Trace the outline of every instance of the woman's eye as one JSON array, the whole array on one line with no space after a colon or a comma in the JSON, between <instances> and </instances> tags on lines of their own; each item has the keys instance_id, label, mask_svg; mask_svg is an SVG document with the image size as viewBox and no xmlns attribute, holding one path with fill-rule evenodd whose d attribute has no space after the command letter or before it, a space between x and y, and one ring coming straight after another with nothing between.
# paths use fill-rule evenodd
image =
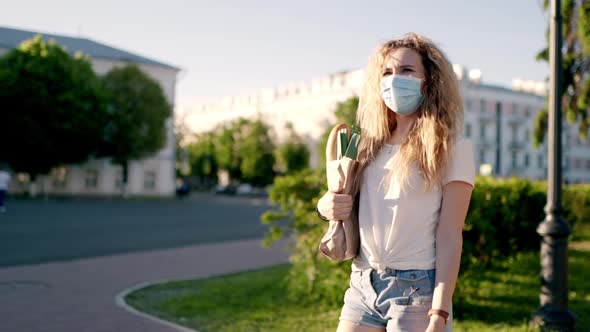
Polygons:
<instances>
[{"instance_id":1,"label":"woman's eye","mask_svg":"<svg viewBox=\"0 0 590 332\"><path fill-rule=\"evenodd\" d=\"M382 74L383 77L390 75L391 75L392 72L388 70L386 72L385 70Z\"/></svg>"},{"instance_id":2,"label":"woman's eye","mask_svg":"<svg viewBox=\"0 0 590 332\"><path fill-rule=\"evenodd\" d=\"M401 71L404 72L413 72L413 70L409 68L405 68Z\"/></svg>"}]
</instances>

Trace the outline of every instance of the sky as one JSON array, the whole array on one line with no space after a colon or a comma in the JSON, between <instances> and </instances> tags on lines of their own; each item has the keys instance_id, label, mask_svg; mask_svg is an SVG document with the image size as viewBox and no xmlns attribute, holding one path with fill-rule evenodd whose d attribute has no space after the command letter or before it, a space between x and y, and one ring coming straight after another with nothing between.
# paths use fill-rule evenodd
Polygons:
<instances>
[{"instance_id":1,"label":"sky","mask_svg":"<svg viewBox=\"0 0 590 332\"><path fill-rule=\"evenodd\" d=\"M227 1L179 0L156 1L150 0L104 0L98 1L76 0L0 0L0 25L10 27L88 38L181 68L177 83L176 106L182 106L226 96L243 95L284 83L306 81L332 73L364 67L372 51L378 44L409 32L420 33L434 40L447 54L453 63L482 70L482 80L487 83L509 86L513 78L544 80L548 75L548 64L534 60L536 53L546 45L545 33L550 16L542 10L542 0L410 0L402 1L300 0L296 1L274 0Z\"/></svg>"}]
</instances>

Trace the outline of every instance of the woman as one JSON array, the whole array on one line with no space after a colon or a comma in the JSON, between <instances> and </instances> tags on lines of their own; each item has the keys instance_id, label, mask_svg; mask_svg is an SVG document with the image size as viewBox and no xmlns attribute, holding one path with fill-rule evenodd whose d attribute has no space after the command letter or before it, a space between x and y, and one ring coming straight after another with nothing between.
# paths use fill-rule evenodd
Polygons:
<instances>
[{"instance_id":1,"label":"woman","mask_svg":"<svg viewBox=\"0 0 590 332\"><path fill-rule=\"evenodd\" d=\"M370 60L366 72L365 88L360 98L357 119L362 134L359 157L360 165L355 184L358 194L358 211L353 208L355 199L351 196L328 192L318 201L318 212L331 220L346 220L351 213L358 213L360 232L360 247L358 256L353 260L350 287L345 293L338 331L442 331L452 329L449 314L459 268L462 243L462 231L474 183L475 171L471 142L460 137L463 126L463 105L456 76L447 57L431 40L415 34L409 34L405 38L387 42L380 46Z\"/></svg>"}]
</instances>

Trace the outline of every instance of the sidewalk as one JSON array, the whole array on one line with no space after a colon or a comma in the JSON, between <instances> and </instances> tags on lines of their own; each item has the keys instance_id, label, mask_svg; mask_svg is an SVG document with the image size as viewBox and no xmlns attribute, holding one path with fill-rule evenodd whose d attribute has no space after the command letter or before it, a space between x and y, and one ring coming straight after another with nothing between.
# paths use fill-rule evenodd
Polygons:
<instances>
[{"instance_id":1,"label":"sidewalk","mask_svg":"<svg viewBox=\"0 0 590 332\"><path fill-rule=\"evenodd\" d=\"M269 266L287 262L288 254L284 248L286 241L284 240L267 249L260 247L261 240L257 239L203 245L174 249L125 254L60 263L52 263L33 266L11 267L0 269L0 332L7 332L101 332L126 331L157 332L179 331L173 327L132 314L116 304L116 296L124 290L142 283L173 279L187 279L207 277Z\"/></svg>"}]
</instances>

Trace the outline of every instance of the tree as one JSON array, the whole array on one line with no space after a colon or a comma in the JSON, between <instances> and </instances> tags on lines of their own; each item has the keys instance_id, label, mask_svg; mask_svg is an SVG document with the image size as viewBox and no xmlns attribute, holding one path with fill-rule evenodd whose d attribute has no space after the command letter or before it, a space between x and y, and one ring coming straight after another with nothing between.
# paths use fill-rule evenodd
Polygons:
<instances>
[{"instance_id":1,"label":"tree","mask_svg":"<svg viewBox=\"0 0 590 332\"><path fill-rule=\"evenodd\" d=\"M176 177L185 176L190 175L189 154L188 148L189 140L192 136L189 128L186 122L186 114L179 117L175 117L174 131L175 145Z\"/></svg>"},{"instance_id":2,"label":"tree","mask_svg":"<svg viewBox=\"0 0 590 332\"><path fill-rule=\"evenodd\" d=\"M242 128L250 123L251 121L241 118L226 124L224 124L216 129L216 135L215 148L217 161L220 169L222 169L228 172L230 179L235 179L237 180L241 178L241 171L240 167L241 163L241 156L239 153L240 146L242 139Z\"/></svg>"},{"instance_id":3,"label":"tree","mask_svg":"<svg viewBox=\"0 0 590 332\"><path fill-rule=\"evenodd\" d=\"M189 164L191 169L190 174L198 177L202 179L208 179L217 181L218 162L216 158L215 143L216 138L213 132L210 132L196 135L196 140L185 147L185 149L188 153Z\"/></svg>"},{"instance_id":4,"label":"tree","mask_svg":"<svg viewBox=\"0 0 590 332\"><path fill-rule=\"evenodd\" d=\"M295 131L292 124L288 123L285 129L289 132L286 140L283 144L279 146L276 153L278 166L279 171L284 174L291 174L308 167L310 155L308 148Z\"/></svg>"},{"instance_id":5,"label":"tree","mask_svg":"<svg viewBox=\"0 0 590 332\"><path fill-rule=\"evenodd\" d=\"M2 105L2 119L0 123L0 140L3 144L0 159L8 163L15 171L28 173L33 181L41 174L46 174L53 168L59 165L81 163L97 152L101 142L105 123L106 112L105 97L98 78L93 71L88 58L79 54L72 56L54 41L45 42L39 34L32 39L26 41L0 58L0 105Z\"/></svg>"},{"instance_id":6,"label":"tree","mask_svg":"<svg viewBox=\"0 0 590 332\"><path fill-rule=\"evenodd\" d=\"M354 96L342 102L339 102L336 107L335 114L337 122L342 122L347 124L350 126L356 123L356 116L359 103L359 98L356 96Z\"/></svg>"},{"instance_id":7,"label":"tree","mask_svg":"<svg viewBox=\"0 0 590 332\"><path fill-rule=\"evenodd\" d=\"M562 4L563 26L563 40L562 97L563 109L569 123L579 122L579 136L583 139L587 139L590 123L590 2L586 1L564 0ZM547 121L548 111L546 107L537 114L534 131L534 143L537 147L544 139L547 128ZM546 47L537 56L538 61L549 61L549 51ZM549 0L544 0L544 10L549 8Z\"/></svg>"},{"instance_id":8,"label":"tree","mask_svg":"<svg viewBox=\"0 0 590 332\"><path fill-rule=\"evenodd\" d=\"M216 128L215 152L219 169L227 171L231 180L250 183L254 185L262 186L272 182L275 174L274 169L275 158L273 152L275 148L274 144L270 135L270 128L263 122L259 119L253 121L245 118L240 118Z\"/></svg>"},{"instance_id":9,"label":"tree","mask_svg":"<svg viewBox=\"0 0 590 332\"><path fill-rule=\"evenodd\" d=\"M272 183L275 175L274 167L275 159L273 152L275 150L275 146L269 133L271 129L258 118L247 126L242 128L242 140L238 150L241 158L240 169L243 181L250 183L256 186L264 186Z\"/></svg>"},{"instance_id":10,"label":"tree","mask_svg":"<svg viewBox=\"0 0 590 332\"><path fill-rule=\"evenodd\" d=\"M356 122L356 115L358 107L359 102L359 98L356 96L354 96L342 102L339 102L336 106L335 112L336 122L339 123L345 123L350 126L354 125ZM327 128L325 133L321 137L320 141L318 142L317 149L320 157L321 165L325 166L326 162L325 149L330 132L334 124Z\"/></svg>"},{"instance_id":11,"label":"tree","mask_svg":"<svg viewBox=\"0 0 590 332\"><path fill-rule=\"evenodd\" d=\"M171 107L166 98L159 83L144 73L135 65L130 64L124 67L114 68L103 77L103 82L108 98L108 121L105 131L105 136L103 148L101 152L103 156L110 157L114 163L122 166L124 190L126 190L127 184L128 165L129 161L142 159L158 151L165 145L167 135L166 122L172 113Z\"/></svg>"}]
</instances>

